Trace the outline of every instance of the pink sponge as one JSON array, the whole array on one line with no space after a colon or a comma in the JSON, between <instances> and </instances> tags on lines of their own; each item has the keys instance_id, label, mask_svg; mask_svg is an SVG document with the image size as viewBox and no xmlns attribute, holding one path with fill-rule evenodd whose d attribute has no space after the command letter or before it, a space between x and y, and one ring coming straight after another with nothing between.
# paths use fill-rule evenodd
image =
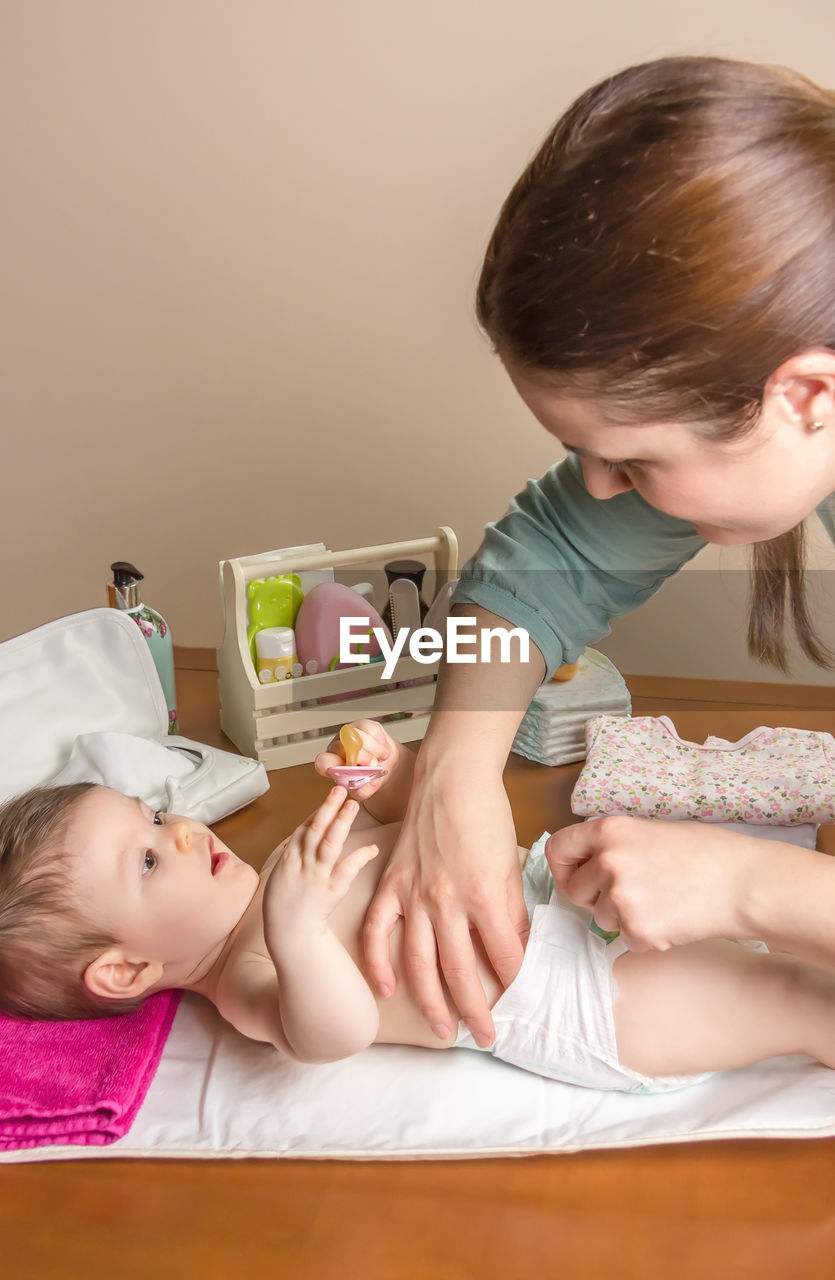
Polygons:
<instances>
[{"instance_id":1,"label":"pink sponge","mask_svg":"<svg viewBox=\"0 0 835 1280\"><path fill-rule=\"evenodd\" d=\"M305 596L298 613L295 626L296 649L306 674L350 667L356 663L340 663L340 618L363 619L367 627L358 621L351 624L354 636L366 629L381 628L391 645L392 641L391 633L378 613L366 599L343 584L333 582L319 583ZM372 633L366 645L354 640L352 647L354 653L366 653L372 659L381 654L380 644Z\"/></svg>"}]
</instances>

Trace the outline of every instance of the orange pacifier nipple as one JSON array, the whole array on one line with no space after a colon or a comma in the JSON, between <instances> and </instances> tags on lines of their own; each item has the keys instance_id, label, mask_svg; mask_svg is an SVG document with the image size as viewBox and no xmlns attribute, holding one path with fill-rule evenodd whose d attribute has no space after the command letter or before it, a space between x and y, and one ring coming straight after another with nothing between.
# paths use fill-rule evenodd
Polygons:
<instances>
[{"instance_id":1,"label":"orange pacifier nipple","mask_svg":"<svg viewBox=\"0 0 835 1280\"><path fill-rule=\"evenodd\" d=\"M369 781L382 775L385 770L375 766L360 766L357 762L364 745L361 734L349 723L340 728L339 739L345 754L345 765L332 767L327 771L337 784L344 786L350 790L359 788Z\"/></svg>"},{"instance_id":2,"label":"orange pacifier nipple","mask_svg":"<svg viewBox=\"0 0 835 1280\"><path fill-rule=\"evenodd\" d=\"M363 747L362 735L351 724L344 724L339 731L339 739L345 753L345 762L347 766L358 766L359 755Z\"/></svg>"}]
</instances>

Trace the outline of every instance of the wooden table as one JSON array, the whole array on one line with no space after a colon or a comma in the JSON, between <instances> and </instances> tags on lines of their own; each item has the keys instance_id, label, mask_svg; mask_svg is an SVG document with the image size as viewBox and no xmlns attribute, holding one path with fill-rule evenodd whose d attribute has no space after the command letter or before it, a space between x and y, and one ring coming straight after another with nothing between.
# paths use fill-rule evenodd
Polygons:
<instances>
[{"instance_id":1,"label":"wooden table","mask_svg":"<svg viewBox=\"0 0 835 1280\"><path fill-rule=\"evenodd\" d=\"M441 1162L231 1161L81 1161L0 1166L0 1268L9 1278L106 1277L110 1280L280 1276L383 1280L449 1280L484 1277L643 1280L705 1280L786 1277L796 1280L831 1280L835 1274L835 1139L800 1141L729 1141L564 1156ZM259 867L278 839L317 804L327 787L307 765L271 774L271 792L217 827L235 850ZM568 799L580 766L551 769L512 757L505 775L522 843L529 843L545 828L569 821ZM701 741L709 732L735 739L760 723L832 730L833 710L764 708L672 711L682 736ZM216 675L208 670L180 670L177 677L184 733L229 748L217 725ZM661 713L664 705L635 709Z\"/></svg>"}]
</instances>

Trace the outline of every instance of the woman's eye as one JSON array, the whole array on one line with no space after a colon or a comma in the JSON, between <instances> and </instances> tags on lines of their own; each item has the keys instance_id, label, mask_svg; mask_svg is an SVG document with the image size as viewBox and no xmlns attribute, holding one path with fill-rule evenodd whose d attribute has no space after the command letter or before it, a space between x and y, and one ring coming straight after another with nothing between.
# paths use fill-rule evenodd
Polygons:
<instances>
[{"instance_id":1,"label":"woman's eye","mask_svg":"<svg viewBox=\"0 0 835 1280\"><path fill-rule=\"evenodd\" d=\"M142 875L150 874L154 869L157 864L157 856L150 850L146 850L143 858L142 869Z\"/></svg>"}]
</instances>

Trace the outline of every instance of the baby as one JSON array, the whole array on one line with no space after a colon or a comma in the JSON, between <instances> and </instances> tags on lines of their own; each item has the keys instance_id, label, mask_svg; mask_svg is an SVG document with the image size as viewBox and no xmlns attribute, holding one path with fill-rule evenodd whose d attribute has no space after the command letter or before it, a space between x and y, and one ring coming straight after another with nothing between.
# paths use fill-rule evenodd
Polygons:
<instances>
[{"instance_id":1,"label":"baby","mask_svg":"<svg viewBox=\"0 0 835 1280\"><path fill-rule=\"evenodd\" d=\"M335 786L320 807L272 853L260 874L235 856L203 823L153 810L141 801L93 784L31 791L0 808L0 1008L22 1017L77 1018L127 1011L155 991L177 987L201 993L243 1034L304 1062L322 1062L349 1056L377 1041L439 1048L476 1047L463 1025L441 1041L427 1028L403 978L401 925L391 934L392 961L399 980L393 996L377 999L364 976L361 935L364 917L399 830L411 786L414 756L374 721L358 721L364 747L359 763L377 762L385 773L361 789L362 805ZM652 1093L692 1083L705 1073L799 1051L835 1067L835 975L791 959L718 939L661 952L631 953L618 938L608 943L590 927L592 914L551 893L545 836L529 855L519 849L532 922L522 970L504 993L485 957L479 968L493 1011L497 1037L489 1053L542 1075L593 1087ZM315 764L321 774L340 761L336 742Z\"/></svg>"}]
</instances>

